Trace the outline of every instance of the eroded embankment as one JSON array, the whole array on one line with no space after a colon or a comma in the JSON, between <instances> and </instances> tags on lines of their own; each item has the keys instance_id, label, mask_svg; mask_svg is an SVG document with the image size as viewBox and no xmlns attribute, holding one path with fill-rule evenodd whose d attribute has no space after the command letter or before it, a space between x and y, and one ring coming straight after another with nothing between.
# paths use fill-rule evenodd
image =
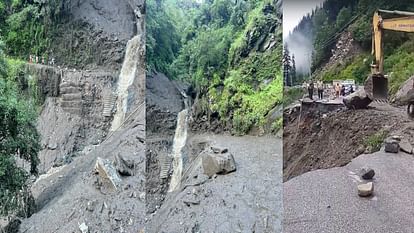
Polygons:
<instances>
[{"instance_id":1,"label":"eroded embankment","mask_svg":"<svg viewBox=\"0 0 414 233\"><path fill-rule=\"evenodd\" d=\"M369 109L357 110L348 110L344 109L325 113L317 110L307 111L303 111L300 115L300 107L298 106L285 110L284 116L283 165L283 176L285 181L309 171L319 169L323 169L346 165L354 158L365 152L373 152L373 146L382 144L383 136L399 130L409 130L402 124L408 121L403 108L398 108L387 105L372 104Z\"/></svg>"}]
</instances>

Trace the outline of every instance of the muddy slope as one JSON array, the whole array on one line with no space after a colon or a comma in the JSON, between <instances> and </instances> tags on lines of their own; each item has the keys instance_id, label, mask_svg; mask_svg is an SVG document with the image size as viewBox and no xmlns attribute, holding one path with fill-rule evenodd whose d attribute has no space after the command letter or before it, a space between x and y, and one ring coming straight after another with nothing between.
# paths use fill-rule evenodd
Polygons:
<instances>
[{"instance_id":1,"label":"muddy slope","mask_svg":"<svg viewBox=\"0 0 414 233\"><path fill-rule=\"evenodd\" d=\"M74 71L69 74L63 72L57 97L47 96L39 122L39 128L45 147L41 154L43 168L54 166L33 183L31 188L36 204L37 212L27 219L22 220L19 232L76 232L81 224L86 225L90 232L100 231L109 232L131 232L144 228L145 211L145 108L143 83L145 78L143 71L143 56L139 57L135 54L132 59L138 59L138 69L129 69L132 80L127 90L129 94L123 122L115 131L109 131L109 127L113 125L116 91L119 83L118 79L112 81L112 76L100 76L102 71ZM120 180L116 189L111 186L104 174L96 172L95 165L98 158L106 159L115 167ZM146 45L141 41L135 53L141 54ZM129 170L128 175L120 171ZM71 151L76 152L73 157Z\"/></svg>"},{"instance_id":2,"label":"muddy slope","mask_svg":"<svg viewBox=\"0 0 414 233\"><path fill-rule=\"evenodd\" d=\"M175 84L162 73L153 73L147 75L146 82L146 139L147 143L146 156L146 210L148 214L154 213L163 203L168 187L169 179L160 179L162 159L167 157L171 152L178 114L184 107L184 103L181 95Z\"/></svg>"},{"instance_id":3,"label":"muddy slope","mask_svg":"<svg viewBox=\"0 0 414 233\"><path fill-rule=\"evenodd\" d=\"M400 128L403 123L408 121L403 108L397 108L387 105L377 105L373 104L373 108L362 110L342 110L338 112L332 112L324 115L317 112L309 112L303 113L299 121L299 111L293 111L291 115L285 112L284 119L284 132L283 175L285 181L309 171L319 169L323 169L346 165L354 158L363 153L370 150L365 144L366 139L376 133L382 130L392 132Z\"/></svg>"},{"instance_id":4,"label":"muddy slope","mask_svg":"<svg viewBox=\"0 0 414 233\"><path fill-rule=\"evenodd\" d=\"M140 111L135 112L123 129L116 132L103 143L99 145L89 147L83 151L83 155L75 159L72 163L51 171L36 181L32 188L39 210L38 212L22 222L19 232L76 232L80 224L85 223L89 228L90 232L102 231L107 232L131 232L144 228L145 204L145 178L144 173L145 159L144 154L145 146L144 142L145 134L145 108L141 108ZM101 187L99 176L94 171L94 167L97 157L113 160L119 154L134 156L134 176L123 176L121 187L118 191L109 191Z\"/></svg>"},{"instance_id":5,"label":"muddy slope","mask_svg":"<svg viewBox=\"0 0 414 233\"><path fill-rule=\"evenodd\" d=\"M93 69L97 67L102 67L118 69L122 66L125 47L129 39L138 34L143 34L144 30L145 0L121 0L117 1L105 0L73 0L65 2L63 7L64 13L61 20L55 28L49 53L49 57L54 57L57 65L81 69Z\"/></svg>"}]
</instances>

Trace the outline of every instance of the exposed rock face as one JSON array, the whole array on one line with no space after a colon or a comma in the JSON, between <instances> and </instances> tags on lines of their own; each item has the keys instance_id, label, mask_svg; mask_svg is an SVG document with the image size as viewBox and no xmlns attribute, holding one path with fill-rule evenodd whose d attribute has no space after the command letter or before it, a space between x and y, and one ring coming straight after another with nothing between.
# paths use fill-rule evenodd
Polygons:
<instances>
[{"instance_id":1,"label":"exposed rock face","mask_svg":"<svg viewBox=\"0 0 414 233\"><path fill-rule=\"evenodd\" d=\"M372 101L372 99L370 99L365 91L366 90L361 89L353 93L345 97L344 96L343 102L346 107L352 109L363 109L368 107L368 106Z\"/></svg>"}]
</instances>

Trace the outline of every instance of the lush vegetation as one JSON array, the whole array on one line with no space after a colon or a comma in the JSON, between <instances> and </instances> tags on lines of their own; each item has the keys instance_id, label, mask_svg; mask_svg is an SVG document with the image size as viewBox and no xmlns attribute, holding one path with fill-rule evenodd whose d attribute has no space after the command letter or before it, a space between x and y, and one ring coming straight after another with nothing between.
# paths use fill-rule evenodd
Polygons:
<instances>
[{"instance_id":1,"label":"lush vegetation","mask_svg":"<svg viewBox=\"0 0 414 233\"><path fill-rule=\"evenodd\" d=\"M280 15L276 5L276 1L268 0L246 0L240 1L212 0L201 3L188 0L169 0L165 1L147 1L147 8L148 22L147 49L149 67L166 73L170 78L184 80L191 83L197 91L199 100L204 106L207 114L217 113L223 123L230 122L235 133L243 134L248 132L252 127L264 125L266 114L278 104L282 103L282 76L280 63L282 50L281 44ZM164 36L156 33L160 31L164 31ZM270 40L272 36L276 38L274 42ZM265 48L269 43L273 44Z\"/></svg>"},{"instance_id":2,"label":"lush vegetation","mask_svg":"<svg viewBox=\"0 0 414 233\"><path fill-rule=\"evenodd\" d=\"M0 39L4 41L6 45L6 53L11 56L18 57L27 60L29 55L32 54L40 56L45 55L50 44L50 40L53 29L52 21L56 19L61 12L63 5L63 0L39 1L11 0L0 0Z\"/></svg>"},{"instance_id":3,"label":"lush vegetation","mask_svg":"<svg viewBox=\"0 0 414 233\"><path fill-rule=\"evenodd\" d=\"M6 59L3 50L3 45L0 41L0 215L6 215L10 212L23 207L27 198L26 183L29 174L22 166L18 166L16 160L18 158L30 164L30 173L37 174L37 166L39 162L37 155L40 148L39 141L39 136L35 127L36 115L35 109L25 98L19 88L19 79L22 74L23 62L12 59Z\"/></svg>"}]
</instances>

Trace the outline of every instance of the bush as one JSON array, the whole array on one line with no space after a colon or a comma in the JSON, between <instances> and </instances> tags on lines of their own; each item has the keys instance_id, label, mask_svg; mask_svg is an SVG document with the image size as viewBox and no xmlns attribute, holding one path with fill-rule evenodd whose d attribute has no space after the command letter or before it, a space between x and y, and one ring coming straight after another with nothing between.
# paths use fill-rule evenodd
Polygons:
<instances>
[{"instance_id":1,"label":"bush","mask_svg":"<svg viewBox=\"0 0 414 233\"><path fill-rule=\"evenodd\" d=\"M24 206L24 200L27 200L26 196L26 181L29 174L23 169L16 164L16 158L18 157L30 163L30 173L37 174L37 166L40 161L37 156L40 149L39 136L35 125L36 119L36 115L34 110L21 94L18 88L16 77L21 71L19 61L11 60L10 64L0 68L1 69L7 68L7 71L0 70L3 74L0 78L0 215L5 215ZM4 56L0 56L0 64L6 64ZM0 55L3 54L0 46Z\"/></svg>"}]
</instances>

